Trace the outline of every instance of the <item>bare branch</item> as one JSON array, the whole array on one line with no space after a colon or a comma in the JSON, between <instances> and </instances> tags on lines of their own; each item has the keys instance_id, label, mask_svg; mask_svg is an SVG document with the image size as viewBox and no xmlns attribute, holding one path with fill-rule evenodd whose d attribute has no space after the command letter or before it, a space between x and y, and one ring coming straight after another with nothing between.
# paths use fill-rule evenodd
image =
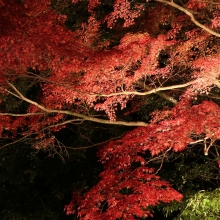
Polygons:
<instances>
[{"instance_id":1,"label":"bare branch","mask_svg":"<svg viewBox=\"0 0 220 220\"><path fill-rule=\"evenodd\" d=\"M212 140L212 138L208 146L207 145L206 139L204 139L204 155L207 156L208 154L208 152L210 148L213 144L215 141L216 140Z\"/></svg>"},{"instance_id":2,"label":"bare branch","mask_svg":"<svg viewBox=\"0 0 220 220\"><path fill-rule=\"evenodd\" d=\"M219 157L219 153L217 148L216 145L214 146L216 153L217 157Z\"/></svg>"},{"instance_id":3,"label":"bare branch","mask_svg":"<svg viewBox=\"0 0 220 220\"><path fill-rule=\"evenodd\" d=\"M191 145L193 145L198 143L205 142L203 141L209 139L210 138L206 137L205 138L197 140L193 142L188 143Z\"/></svg>"},{"instance_id":4,"label":"bare branch","mask_svg":"<svg viewBox=\"0 0 220 220\"><path fill-rule=\"evenodd\" d=\"M37 115L42 115L47 114L42 112L43 113L28 113L22 114L8 113L1 113L0 111L0 117L1 115L8 116L21 117L25 117Z\"/></svg>"},{"instance_id":5,"label":"bare branch","mask_svg":"<svg viewBox=\"0 0 220 220\"><path fill-rule=\"evenodd\" d=\"M150 94L157 93L161 91L171 90L176 89L183 88L193 84L194 83L196 82L194 81L190 81L190 82L178 85L174 85L165 87L159 87L146 92L129 91L127 91L119 92L107 94L91 94L91 96L94 96L109 97L121 95L134 95L145 96Z\"/></svg>"},{"instance_id":6,"label":"bare branch","mask_svg":"<svg viewBox=\"0 0 220 220\"><path fill-rule=\"evenodd\" d=\"M161 91L171 90L173 89L184 88L194 83L194 81L189 82L184 84L178 85L169 86L165 87L161 87L154 89L152 89L146 85L145 84L145 89L146 87L148 91L144 92L130 91L126 91L113 93L107 94L98 94L94 93L90 94L82 92L82 91L75 90L74 91L72 87L68 86L65 84L49 80L45 78L39 76L35 74L30 72L31 73L27 72L32 75L34 76L27 76L25 77L35 78L39 78L42 82L51 83L55 85L64 87L70 90L78 93L84 95L92 97L100 97L100 96L104 97L108 97L120 95L138 95L142 96L149 95L155 93L160 96L175 104L175 106L178 102L178 101L164 93L160 92ZM135 83L139 84L139 80Z\"/></svg>"},{"instance_id":7,"label":"bare branch","mask_svg":"<svg viewBox=\"0 0 220 220\"><path fill-rule=\"evenodd\" d=\"M107 143L112 140L116 140L117 139L122 138L123 135L115 137L114 137L105 141L95 144L88 146L80 147L76 148L67 146L64 147L72 150L82 150L91 148L101 146L106 143Z\"/></svg>"},{"instance_id":8,"label":"bare branch","mask_svg":"<svg viewBox=\"0 0 220 220\"><path fill-rule=\"evenodd\" d=\"M161 163L160 166L154 174L156 175L161 169L163 165L164 160L166 156L166 155L172 148L171 147L167 149L162 155Z\"/></svg>"},{"instance_id":9,"label":"bare branch","mask_svg":"<svg viewBox=\"0 0 220 220\"><path fill-rule=\"evenodd\" d=\"M6 144L2 146L0 146L0 149L2 149L6 147L17 143L33 135L38 134L44 131L54 127L57 127L72 123L74 123L78 121L82 122L82 119L71 119L73 120L69 120L61 122L51 125L48 126L36 132L32 132L29 134L25 135L25 136L14 141L10 143Z\"/></svg>"},{"instance_id":10,"label":"bare branch","mask_svg":"<svg viewBox=\"0 0 220 220\"><path fill-rule=\"evenodd\" d=\"M173 0L172 1L162 0L154 0L157 2L163 3L171 6L183 12L189 16L194 24L211 34L215 36L220 37L220 34L203 25L196 20L193 14L193 13L186 9L182 7L175 3L174 2Z\"/></svg>"},{"instance_id":11,"label":"bare branch","mask_svg":"<svg viewBox=\"0 0 220 220\"><path fill-rule=\"evenodd\" d=\"M27 135L25 136L10 143L6 144L2 146L0 146L0 149L2 149L15 144L25 139L29 136L31 135Z\"/></svg>"},{"instance_id":12,"label":"bare branch","mask_svg":"<svg viewBox=\"0 0 220 220\"><path fill-rule=\"evenodd\" d=\"M9 83L8 83L13 89L16 93L14 93L6 89L3 89L7 92L14 96L31 104L35 106L43 111L47 113L55 113L69 115L79 118L80 118L86 121L91 121L104 124L118 125L131 126L148 126L148 124L143 122L133 122L117 121L113 121L97 118L77 113L67 110L63 110L49 109L43 106L38 103L27 98L19 92L15 86L13 84Z\"/></svg>"},{"instance_id":13,"label":"bare branch","mask_svg":"<svg viewBox=\"0 0 220 220\"><path fill-rule=\"evenodd\" d=\"M178 104L178 101L174 98L170 96L163 92L158 92L154 93L161 97L174 104L174 105ZM151 89L150 87L145 84L145 82L138 80L137 83L137 85L141 87L142 89L150 91Z\"/></svg>"}]
</instances>

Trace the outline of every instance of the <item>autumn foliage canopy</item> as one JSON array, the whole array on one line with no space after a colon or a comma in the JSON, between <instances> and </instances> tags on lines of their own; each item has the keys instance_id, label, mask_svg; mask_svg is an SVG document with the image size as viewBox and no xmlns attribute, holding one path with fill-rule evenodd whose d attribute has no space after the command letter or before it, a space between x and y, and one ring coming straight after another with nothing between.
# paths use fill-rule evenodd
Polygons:
<instances>
[{"instance_id":1,"label":"autumn foliage canopy","mask_svg":"<svg viewBox=\"0 0 220 220\"><path fill-rule=\"evenodd\" d=\"M156 170L149 166L145 154L149 152L152 156L165 155L168 151L181 152L189 146L199 143L204 145L204 154L208 155L213 144L220 139L220 109L217 96L220 85L220 2L204 0L164 0L140 1L116 0L112 1L111 9L101 14L102 6L107 2L100 0L89 0L86 5L88 14L85 22L81 22L75 30L68 29L65 25L67 17L53 9L49 0L23 0L0 0L0 11L0 137L10 141L2 147L32 137L34 148L39 149L58 145L58 141L54 135L70 123L80 123L84 121L123 126L133 126L133 130L129 131L120 139L110 141L99 149L98 156L104 168L98 183L84 194L73 193L73 199L65 208L67 214L76 213L81 220L116 219L132 219L151 216L150 207L155 206L161 202L168 203L175 200L180 201L183 197L169 183L160 179ZM150 118L144 121L126 120L127 116L135 113L145 106L151 94L156 94L171 104L164 110L159 109L151 113ZM25 103L20 111L12 111L6 104L11 98L20 103ZM103 31L112 31L117 41L103 36ZM84 4L84 0L67 1L74 7ZM29 95L32 88L35 88L35 95ZM211 91L217 91L215 95L209 96ZM216 153L216 158L220 156Z\"/></svg>"}]
</instances>

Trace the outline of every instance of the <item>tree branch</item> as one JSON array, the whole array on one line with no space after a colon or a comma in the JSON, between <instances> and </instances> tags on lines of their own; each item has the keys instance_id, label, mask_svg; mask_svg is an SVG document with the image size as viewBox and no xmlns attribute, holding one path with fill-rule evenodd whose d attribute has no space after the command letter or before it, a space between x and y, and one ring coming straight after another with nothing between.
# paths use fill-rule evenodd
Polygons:
<instances>
[{"instance_id":1,"label":"tree branch","mask_svg":"<svg viewBox=\"0 0 220 220\"><path fill-rule=\"evenodd\" d=\"M194 83L196 82L194 81L190 81L190 82L178 85L174 85L165 87L160 87L153 89L152 89L149 91L144 92L130 91L125 91L113 93L107 94L91 94L91 96L97 96L106 97L110 97L120 95L136 95L143 96L151 94L160 92L161 91L171 90L181 88L183 88L193 84Z\"/></svg>"},{"instance_id":2,"label":"tree branch","mask_svg":"<svg viewBox=\"0 0 220 220\"><path fill-rule=\"evenodd\" d=\"M211 34L215 36L220 37L220 34L214 31L203 25L197 21L192 13L188 10L182 7L175 3L174 2L173 0L169 1L165 0L154 0L157 2L163 3L171 6L183 12L189 16L194 24Z\"/></svg>"},{"instance_id":3,"label":"tree branch","mask_svg":"<svg viewBox=\"0 0 220 220\"><path fill-rule=\"evenodd\" d=\"M14 141L10 143L8 143L2 146L0 146L0 149L2 149L8 146L13 145L27 138L28 137L32 136L30 135L38 134L44 131L54 127L58 127L64 125L72 123L74 123L80 120L80 122L83 120L77 119L72 119L70 120L69 120L61 122L45 127L42 129L36 132L32 132L19 139ZM16 116L16 114L13 115ZM26 114L22 115L23 116Z\"/></svg>"},{"instance_id":4,"label":"tree branch","mask_svg":"<svg viewBox=\"0 0 220 220\"><path fill-rule=\"evenodd\" d=\"M174 104L174 105L178 104L178 101L174 98L170 96L163 92L158 92L154 93L161 97ZM146 82L138 80L137 82L136 82L138 86L146 91L146 90L149 91L152 89L144 83Z\"/></svg>"},{"instance_id":5,"label":"tree branch","mask_svg":"<svg viewBox=\"0 0 220 220\"><path fill-rule=\"evenodd\" d=\"M113 121L97 118L92 117L66 110L63 110L49 109L43 106L38 103L27 98L21 94L13 84L9 83L8 83L11 87L16 93L14 93L6 89L4 89L5 91L14 96L31 104L35 106L43 111L47 113L55 113L69 115L79 118L80 118L86 121L91 121L104 124L118 125L131 126L148 126L148 124L143 122L133 122L117 121Z\"/></svg>"},{"instance_id":6,"label":"tree branch","mask_svg":"<svg viewBox=\"0 0 220 220\"><path fill-rule=\"evenodd\" d=\"M66 146L64 147L72 150L82 150L91 148L101 146L106 143L111 142L109 141L119 139L123 137L123 135L119 135L121 136L114 137L102 142L98 143L88 146L73 148L75 147Z\"/></svg>"},{"instance_id":7,"label":"tree branch","mask_svg":"<svg viewBox=\"0 0 220 220\"><path fill-rule=\"evenodd\" d=\"M173 98L169 96L164 93L160 92L161 91L170 90L178 88L183 88L188 86L194 83L193 81L185 84L169 86L167 87L161 87L154 89L152 89L146 85L143 87L147 88L148 91L145 92L129 91L118 92L109 94L91 94L85 93L81 91L75 90L71 87L58 82L52 81L45 78L39 76L33 73L29 72L28 73L34 76L27 76L25 77L34 78L39 78L42 82L51 83L55 85L64 87L80 94L92 97L97 97L99 96L108 97L120 95L138 95L143 96L155 93L160 96L176 105L179 102ZM139 85L139 81L135 82Z\"/></svg>"},{"instance_id":8,"label":"tree branch","mask_svg":"<svg viewBox=\"0 0 220 220\"><path fill-rule=\"evenodd\" d=\"M81 120L91 121L104 124L118 125L129 126L148 126L148 124L143 122L134 122L116 121L112 121L88 116L70 111L67 110L49 109L43 106L38 103L27 98L21 93L18 90L14 85L8 82L10 86L15 92L15 93L3 88L2 89L8 93L16 97L33 105L45 112L48 113L56 113L74 116L75 117L83 119ZM184 84L168 86L166 87L161 87L157 88L144 92L130 91L126 91L107 94L90 94L93 96L99 96L108 97L120 95L138 95L143 96L151 94L156 93L166 99L167 99L177 105L177 101L171 97L170 97L165 94L160 92L160 91L172 90L173 89L183 88L193 84L194 82L195 81L191 81L189 82ZM29 116L37 114L45 114L43 113L30 113L22 114L4 113L0 113L0 115L17 116ZM160 93L158 94L159 91Z\"/></svg>"},{"instance_id":9,"label":"tree branch","mask_svg":"<svg viewBox=\"0 0 220 220\"><path fill-rule=\"evenodd\" d=\"M43 113L38 112L40 113L28 113L22 114L8 113L4 113L0 112L0 117L2 115L7 116L22 117L32 116L37 115L42 115L46 113L41 112Z\"/></svg>"}]
</instances>

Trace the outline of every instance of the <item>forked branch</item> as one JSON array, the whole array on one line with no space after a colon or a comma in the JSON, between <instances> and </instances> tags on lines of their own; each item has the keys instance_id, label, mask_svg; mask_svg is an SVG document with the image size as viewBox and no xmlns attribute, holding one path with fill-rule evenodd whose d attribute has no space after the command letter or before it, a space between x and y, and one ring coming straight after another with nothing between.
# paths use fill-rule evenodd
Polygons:
<instances>
[{"instance_id":1,"label":"forked branch","mask_svg":"<svg viewBox=\"0 0 220 220\"><path fill-rule=\"evenodd\" d=\"M189 16L194 24L211 34L215 36L220 37L220 34L216 32L205 26L196 20L192 12L191 12L185 8L180 6L181 5L176 4L173 0L170 1L166 0L154 0L157 2L163 3L171 6L183 12Z\"/></svg>"},{"instance_id":2,"label":"forked branch","mask_svg":"<svg viewBox=\"0 0 220 220\"><path fill-rule=\"evenodd\" d=\"M12 92L6 89L4 89L6 92L26 102L35 106L44 112L49 113L53 113L69 115L82 119L82 121L91 121L104 124L118 125L131 126L148 126L148 124L143 122L133 122L117 121L113 121L97 118L77 113L67 110L49 109L43 106L36 102L29 99L22 94L13 84L9 83L10 87L16 92Z\"/></svg>"},{"instance_id":3,"label":"forked branch","mask_svg":"<svg viewBox=\"0 0 220 220\"><path fill-rule=\"evenodd\" d=\"M126 91L118 92L107 94L91 94L91 96L94 96L99 97L97 96L105 97L109 97L121 95L135 95L144 96L160 92L161 91L173 90L175 89L184 88L191 85L195 83L195 81L190 81L190 82L182 84L177 85L173 85L165 87L160 87L153 89L150 90L145 92L131 91Z\"/></svg>"}]
</instances>

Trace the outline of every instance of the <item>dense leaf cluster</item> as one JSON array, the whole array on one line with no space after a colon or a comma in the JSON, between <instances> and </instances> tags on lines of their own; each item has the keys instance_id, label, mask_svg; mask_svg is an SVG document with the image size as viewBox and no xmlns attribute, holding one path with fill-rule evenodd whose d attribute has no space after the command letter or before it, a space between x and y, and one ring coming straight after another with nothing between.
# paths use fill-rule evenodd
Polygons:
<instances>
[{"instance_id":1,"label":"dense leaf cluster","mask_svg":"<svg viewBox=\"0 0 220 220\"><path fill-rule=\"evenodd\" d=\"M0 150L1 188L0 216L4 219L64 219L63 210L65 204L65 212L81 220L116 219L142 219L151 218L159 212L165 215L175 215L180 219L214 219L219 211L218 201L219 161L220 117L219 98L220 56L219 43L220 5L218 1L198 0L171 1L165 0L143 1L116 0L112 1L100 0L52 0L32 1L0 0ZM103 164L102 170L97 160ZM69 194L73 189L72 200ZM45 156L54 156L53 160Z\"/></svg>"}]
</instances>

